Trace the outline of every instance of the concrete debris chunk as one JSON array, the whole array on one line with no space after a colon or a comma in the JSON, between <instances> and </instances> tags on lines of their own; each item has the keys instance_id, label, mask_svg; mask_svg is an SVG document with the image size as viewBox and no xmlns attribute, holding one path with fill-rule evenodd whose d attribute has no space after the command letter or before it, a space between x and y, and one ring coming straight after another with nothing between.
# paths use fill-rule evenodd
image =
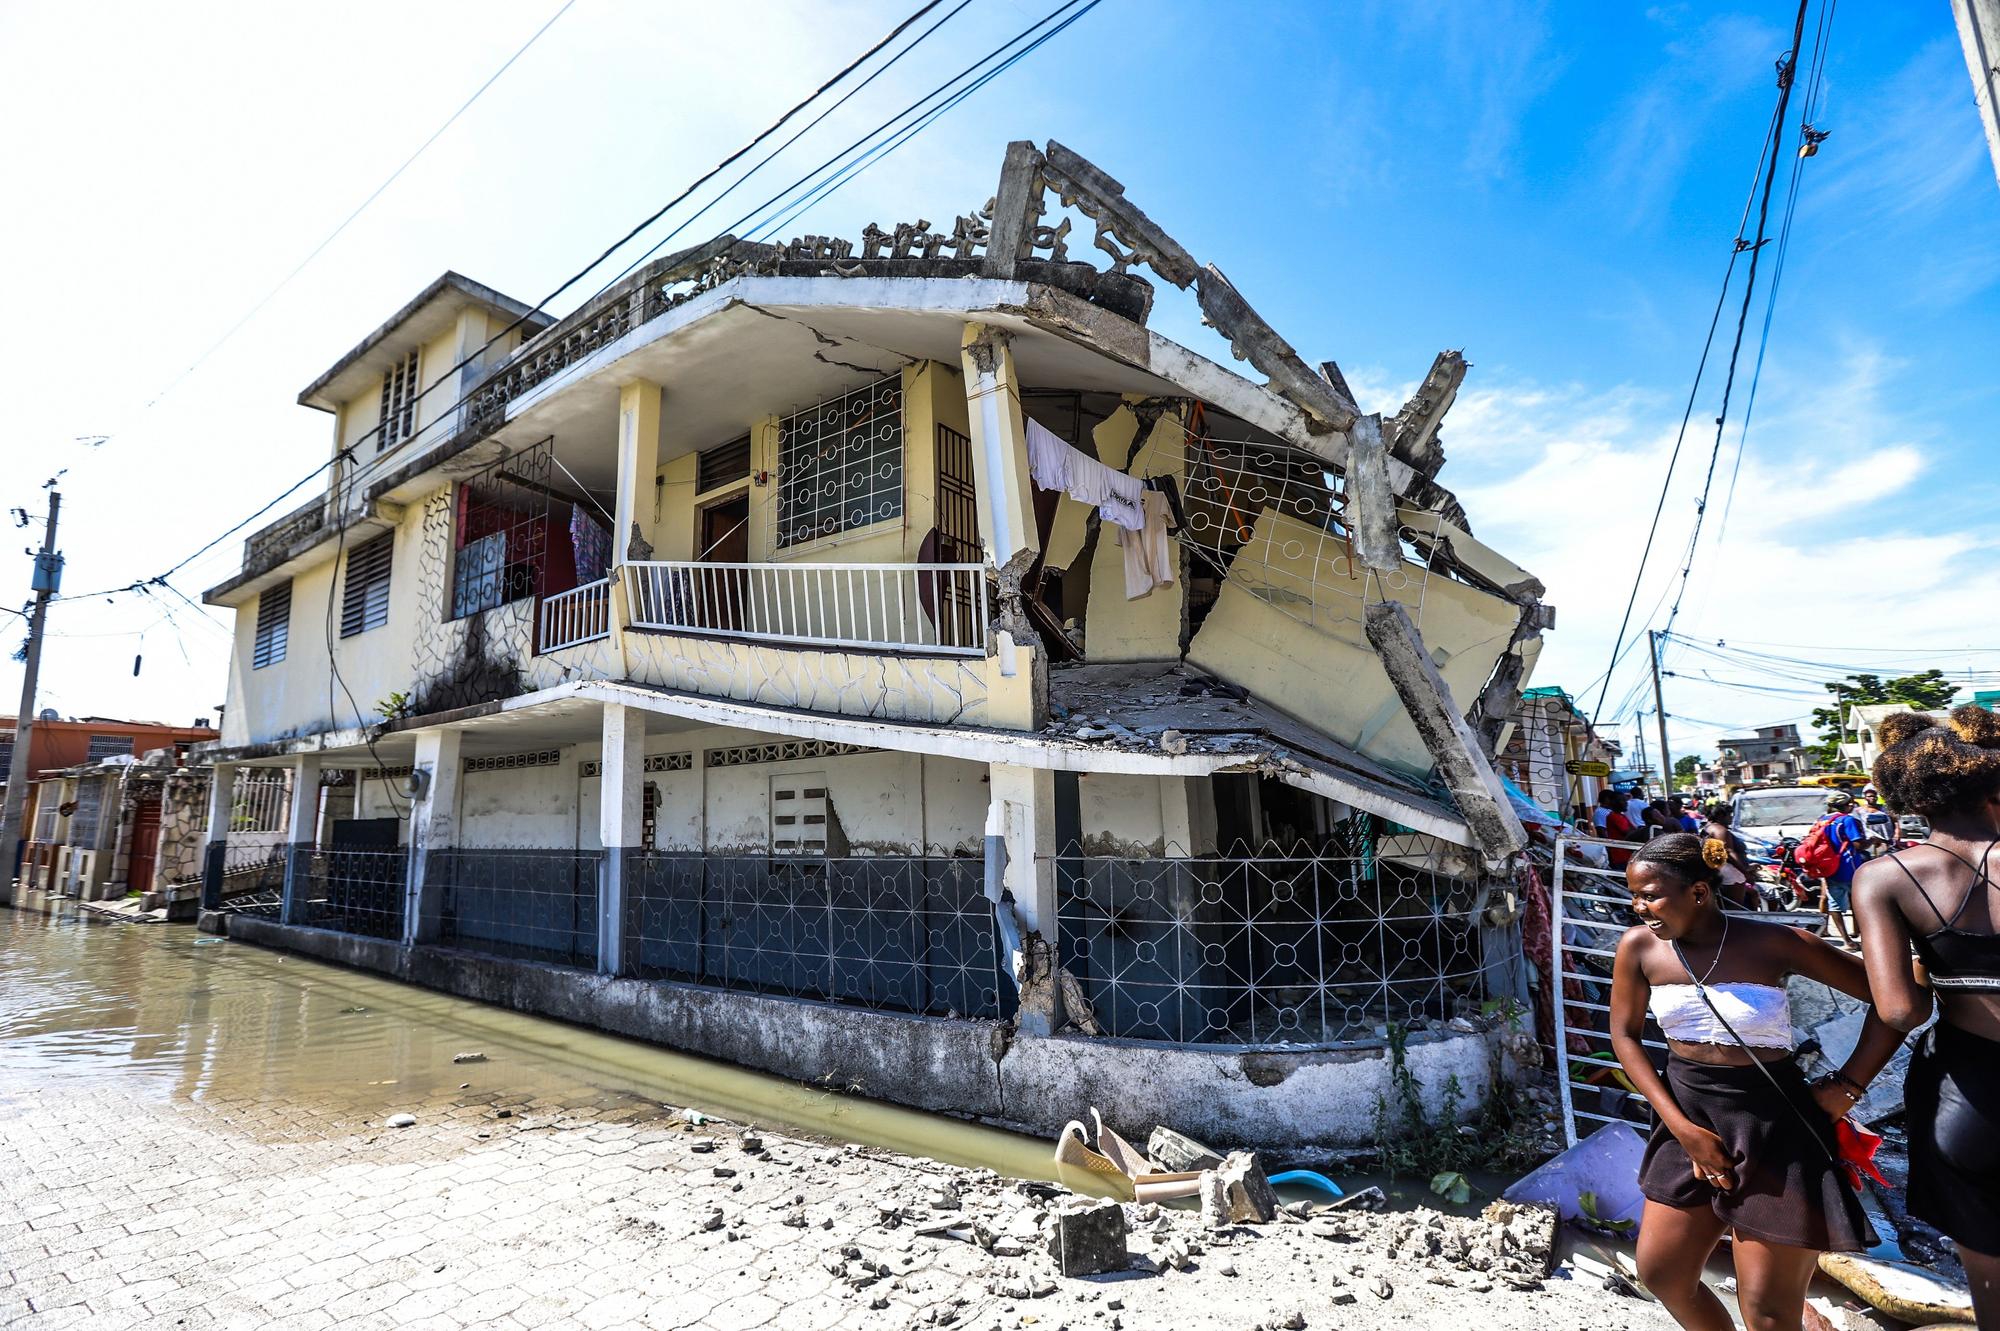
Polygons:
<instances>
[{"instance_id":1,"label":"concrete debris chunk","mask_svg":"<svg viewBox=\"0 0 2000 1331\"><path fill-rule=\"evenodd\" d=\"M455 1064L466 1064L483 1063L488 1061L487 1055L482 1052L472 1051L456 1053L451 1061Z\"/></svg>"},{"instance_id":2,"label":"concrete debris chunk","mask_svg":"<svg viewBox=\"0 0 2000 1331\"><path fill-rule=\"evenodd\" d=\"M1223 1228L1231 1224L1227 1191L1227 1187L1218 1169L1202 1171L1199 1181L1200 1217L1203 1227L1212 1230Z\"/></svg>"},{"instance_id":3,"label":"concrete debris chunk","mask_svg":"<svg viewBox=\"0 0 2000 1331\"><path fill-rule=\"evenodd\" d=\"M1103 1201L1087 1206L1070 1208L1056 1214L1048 1247L1059 1271L1066 1279L1125 1270L1130 1262L1127 1242L1128 1228L1123 1206L1113 1201Z\"/></svg>"},{"instance_id":4,"label":"concrete debris chunk","mask_svg":"<svg viewBox=\"0 0 2000 1331\"><path fill-rule=\"evenodd\" d=\"M1229 1218L1239 1223L1269 1223L1277 1213L1279 1201L1254 1153L1238 1151L1226 1157L1218 1173L1225 1189Z\"/></svg>"},{"instance_id":5,"label":"concrete debris chunk","mask_svg":"<svg viewBox=\"0 0 2000 1331\"><path fill-rule=\"evenodd\" d=\"M392 1115L385 1121L385 1126L393 1128L404 1128L414 1126L417 1121L414 1115L405 1112Z\"/></svg>"},{"instance_id":6,"label":"concrete debris chunk","mask_svg":"<svg viewBox=\"0 0 2000 1331\"><path fill-rule=\"evenodd\" d=\"M1163 1170L1169 1172L1191 1172L1216 1168L1222 1165L1223 1159L1219 1153L1199 1141L1164 1126L1157 1126L1148 1139L1147 1154Z\"/></svg>"},{"instance_id":7,"label":"concrete debris chunk","mask_svg":"<svg viewBox=\"0 0 2000 1331\"><path fill-rule=\"evenodd\" d=\"M1372 1212L1381 1211L1387 1208L1387 1198L1379 1187L1373 1185L1345 1195L1330 1202L1327 1209Z\"/></svg>"}]
</instances>

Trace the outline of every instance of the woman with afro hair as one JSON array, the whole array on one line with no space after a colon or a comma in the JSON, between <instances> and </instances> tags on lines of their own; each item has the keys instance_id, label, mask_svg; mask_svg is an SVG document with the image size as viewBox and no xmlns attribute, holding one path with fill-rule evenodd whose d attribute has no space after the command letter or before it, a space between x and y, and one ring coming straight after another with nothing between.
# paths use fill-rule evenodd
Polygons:
<instances>
[{"instance_id":1,"label":"woman with afro hair","mask_svg":"<svg viewBox=\"0 0 2000 1331\"><path fill-rule=\"evenodd\" d=\"M1936 1226L1956 1243L1971 1284L1979 1327L2000 1331L2000 882L2000 716L1969 705L1956 709L1942 725L1919 713L1891 715L1876 728L1883 748L1871 775L1891 811L1925 815L1933 829L1928 840L1862 866L1854 881L1857 914L1876 1010L1905 1033L1922 1025L1937 1007L1939 1019L1920 1041L1905 1083L1905 1114L1910 1156L1909 1212Z\"/></svg>"},{"instance_id":2,"label":"woman with afro hair","mask_svg":"<svg viewBox=\"0 0 2000 1331\"><path fill-rule=\"evenodd\" d=\"M1749 1331L1799 1331L1806 1290L1821 1251L1864 1251L1877 1240L1841 1165L1835 1124L1896 1049L1899 1033L1871 1012L1851 1055L1840 1069L1809 1085L1796 1061L1786 977L1799 974L1859 998L1870 997L1862 960L1803 930L1724 913L1723 871L1730 858L1723 840L1673 832L1637 847L1626 872L1636 924L1622 937L1614 957L1610 1041L1626 1075L1656 1113L1638 1179L1646 1200L1636 1247L1641 1278L1683 1329L1730 1331L1728 1311L1701 1279L1705 1265L1725 1232L1732 1235L1740 1312ZM1669 1045L1663 1074L1644 1045L1648 1016L1656 1020Z\"/></svg>"}]
</instances>

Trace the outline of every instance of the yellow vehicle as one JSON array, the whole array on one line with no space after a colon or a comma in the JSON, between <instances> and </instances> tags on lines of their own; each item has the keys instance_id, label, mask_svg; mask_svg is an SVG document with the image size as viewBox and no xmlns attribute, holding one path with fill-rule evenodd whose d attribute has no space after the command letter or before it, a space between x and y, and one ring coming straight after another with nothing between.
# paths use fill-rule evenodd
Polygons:
<instances>
[{"instance_id":1,"label":"yellow vehicle","mask_svg":"<svg viewBox=\"0 0 2000 1331\"><path fill-rule=\"evenodd\" d=\"M1870 784L1872 779L1865 773L1829 772L1806 775L1800 778L1798 784L1808 786L1817 786L1853 790L1859 789Z\"/></svg>"}]
</instances>

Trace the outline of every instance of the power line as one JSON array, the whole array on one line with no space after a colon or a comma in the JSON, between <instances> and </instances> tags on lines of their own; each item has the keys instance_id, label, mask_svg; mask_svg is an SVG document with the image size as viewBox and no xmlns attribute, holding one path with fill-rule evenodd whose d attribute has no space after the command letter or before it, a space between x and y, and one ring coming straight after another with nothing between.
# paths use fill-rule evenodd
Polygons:
<instances>
[{"instance_id":1,"label":"power line","mask_svg":"<svg viewBox=\"0 0 2000 1331\"><path fill-rule=\"evenodd\" d=\"M145 403L142 411L149 409L198 369L205 361L230 340L301 273L371 205L510 68L574 5L575 0L564 0L563 4L435 130L292 269L211 345L164 387Z\"/></svg>"},{"instance_id":2,"label":"power line","mask_svg":"<svg viewBox=\"0 0 2000 1331\"><path fill-rule=\"evenodd\" d=\"M1775 151L1781 119L1774 114L1759 155L1750 190L1747 195L1730 254L1683 415L1663 478L1655 509L1612 651L1612 664L1607 667L1593 719L1601 712L1612 673L1616 667L1653 546L1703 377L1738 259L1744 248L1742 236L1756 192L1756 177L1762 173L1766 157Z\"/></svg>"},{"instance_id":3,"label":"power line","mask_svg":"<svg viewBox=\"0 0 2000 1331\"><path fill-rule=\"evenodd\" d=\"M475 360L496 343L520 326L530 317L541 310L549 301L554 300L631 239L704 184L767 139L805 107L855 70L942 2L942 0L930 0L900 23L886 36L845 66L831 78L821 84L807 97L788 110L775 122L735 152L724 159L651 215L590 263L560 285L533 308L491 338L477 350L465 357L426 388L422 389L412 401L419 401L453 376L465 365ZM217 545L276 507L303 485L312 480L344 458L351 457L360 444L381 430L383 426L379 425L346 447L245 519L213 539L163 573L149 579L137 579L118 587L107 588L100 591L72 594L53 599L64 600L79 600L131 590L148 581L161 584L168 578ZM573 4L575 0L567 0L562 8L508 61L510 65L564 12ZM482 92L506 69L504 65L478 92ZM468 400L472 396L469 392L460 397L454 408ZM452 119L463 113L465 107L461 107ZM477 99L478 91L466 104ZM439 134L450 124L448 120L445 127L440 127ZM410 161L416 160L414 153ZM398 168L398 175L404 168ZM928 36L928 32L918 37ZM432 140L438 136L433 133ZM385 181L383 188L390 182ZM319 248L324 249L325 242Z\"/></svg>"}]
</instances>

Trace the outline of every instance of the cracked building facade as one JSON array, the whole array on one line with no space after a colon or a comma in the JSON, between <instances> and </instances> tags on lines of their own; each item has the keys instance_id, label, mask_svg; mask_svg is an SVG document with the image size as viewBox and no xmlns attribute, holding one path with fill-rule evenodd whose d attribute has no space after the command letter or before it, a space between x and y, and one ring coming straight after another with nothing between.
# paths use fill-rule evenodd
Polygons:
<instances>
[{"instance_id":1,"label":"cracked building facade","mask_svg":"<svg viewBox=\"0 0 2000 1331\"><path fill-rule=\"evenodd\" d=\"M208 901L235 934L913 1104L1045 1128L1096 1104L1123 1126L1165 1121L1269 1141L1342 1141L1365 1134L1390 1022L1419 1030L1411 1058L1460 1072L1470 1099L1497 1065L1478 1014L1522 991L1513 877L1526 837L1493 766L1551 613L1534 578L1473 538L1467 514L1440 481L1439 429L1467 365L1447 351L1395 417L1362 414L1332 361L1311 369L1217 268L1190 255L1096 166L1060 145L1010 144L991 202L965 215L769 246L728 237L658 260L556 321L453 273L434 283L299 395L335 421L325 491L246 541L243 571L205 595L238 618L209 830ZM282 891L235 891L229 793L260 768L289 771ZM1146 327L1160 281L1191 293L1247 371L1214 363Z\"/></svg>"}]
</instances>

